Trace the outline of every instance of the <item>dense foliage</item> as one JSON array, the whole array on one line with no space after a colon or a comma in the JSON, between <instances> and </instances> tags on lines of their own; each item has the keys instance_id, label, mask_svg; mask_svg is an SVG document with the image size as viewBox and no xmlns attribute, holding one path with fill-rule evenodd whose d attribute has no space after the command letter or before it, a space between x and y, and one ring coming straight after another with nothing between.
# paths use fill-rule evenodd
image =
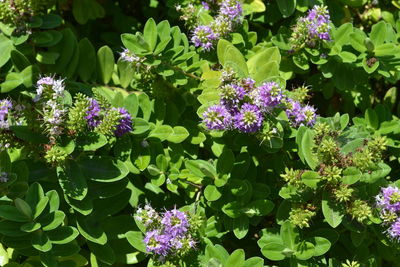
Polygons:
<instances>
[{"instance_id":1,"label":"dense foliage","mask_svg":"<svg viewBox=\"0 0 400 267\"><path fill-rule=\"evenodd\" d=\"M16 267L45 266L200 266L252 267L273 266L327 266L331 267L400 266L400 113L399 95L400 73L400 2L385 0L149 0L0 0L0 266Z\"/></svg>"}]
</instances>

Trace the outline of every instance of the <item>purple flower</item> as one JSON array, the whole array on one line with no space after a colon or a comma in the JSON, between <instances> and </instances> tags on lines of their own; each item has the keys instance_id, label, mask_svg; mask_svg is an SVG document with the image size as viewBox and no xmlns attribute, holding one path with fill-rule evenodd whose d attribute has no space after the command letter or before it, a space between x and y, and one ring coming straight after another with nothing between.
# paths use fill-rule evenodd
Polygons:
<instances>
[{"instance_id":1,"label":"purple flower","mask_svg":"<svg viewBox=\"0 0 400 267\"><path fill-rule=\"evenodd\" d=\"M118 110L120 114L120 118L119 123L116 127L115 134L118 137L120 137L129 132L132 131L132 118L131 116L125 108L118 108Z\"/></svg>"},{"instance_id":2,"label":"purple flower","mask_svg":"<svg viewBox=\"0 0 400 267\"><path fill-rule=\"evenodd\" d=\"M152 205L149 204L147 204L143 207L145 208L138 208L135 215L136 220L140 221L144 225L147 227L151 226L152 224L157 225L158 225L161 219L159 215L155 209L150 206Z\"/></svg>"},{"instance_id":3,"label":"purple flower","mask_svg":"<svg viewBox=\"0 0 400 267\"><path fill-rule=\"evenodd\" d=\"M239 1L235 0L223 0L220 5L220 14L224 16L228 19L234 21L240 21L240 20L242 13L242 7Z\"/></svg>"},{"instance_id":4,"label":"purple flower","mask_svg":"<svg viewBox=\"0 0 400 267\"><path fill-rule=\"evenodd\" d=\"M180 211L175 208L173 210L167 211L165 212L163 217L161 221L165 228L165 233L174 237L183 235L187 232L189 225L187 218L185 213Z\"/></svg>"},{"instance_id":5,"label":"purple flower","mask_svg":"<svg viewBox=\"0 0 400 267\"><path fill-rule=\"evenodd\" d=\"M224 106L219 105L215 105L210 107L203 113L203 117L204 117L203 121L207 127L211 130L223 130L229 128L231 124L232 120L231 114L228 111Z\"/></svg>"},{"instance_id":6,"label":"purple flower","mask_svg":"<svg viewBox=\"0 0 400 267\"><path fill-rule=\"evenodd\" d=\"M389 228L387 231L387 234L393 239L397 241L399 241L400 239L400 218L398 218Z\"/></svg>"},{"instance_id":7,"label":"purple flower","mask_svg":"<svg viewBox=\"0 0 400 267\"><path fill-rule=\"evenodd\" d=\"M198 26L194 29L193 34L191 40L195 47L202 47L204 50L209 51L213 48L214 42L214 41L218 39L218 35L214 32L212 28L208 26L201 25L199 26Z\"/></svg>"},{"instance_id":8,"label":"purple flower","mask_svg":"<svg viewBox=\"0 0 400 267\"><path fill-rule=\"evenodd\" d=\"M9 127L8 118L10 114L10 110L12 109L12 102L9 100L5 99L0 101L0 129L8 129Z\"/></svg>"},{"instance_id":9,"label":"purple flower","mask_svg":"<svg viewBox=\"0 0 400 267\"><path fill-rule=\"evenodd\" d=\"M399 212L400 210L400 191L397 187L389 186L385 188L381 188L381 193L377 196L376 197L377 206L381 209L392 212Z\"/></svg>"},{"instance_id":10,"label":"purple flower","mask_svg":"<svg viewBox=\"0 0 400 267\"><path fill-rule=\"evenodd\" d=\"M210 7L208 3L204 1L201 2L201 3L204 9L206 10L210 10Z\"/></svg>"},{"instance_id":11,"label":"purple flower","mask_svg":"<svg viewBox=\"0 0 400 267\"><path fill-rule=\"evenodd\" d=\"M303 107L301 105L298 101L294 101L290 99L289 98L286 104L287 108L286 110L286 114L290 122L295 126L299 126L303 125L312 126L315 124L316 118L316 111L314 107L307 105Z\"/></svg>"},{"instance_id":12,"label":"purple flower","mask_svg":"<svg viewBox=\"0 0 400 267\"><path fill-rule=\"evenodd\" d=\"M259 108L255 105L254 105L246 103L242 105L240 112L237 113L234 117L234 124L235 128L242 132L246 133L250 133L258 131L260 129L263 122L263 117L261 112Z\"/></svg>"},{"instance_id":13,"label":"purple flower","mask_svg":"<svg viewBox=\"0 0 400 267\"><path fill-rule=\"evenodd\" d=\"M317 38L321 39L322 40L330 40L330 22L331 24L329 13L326 6L320 6L316 5L309 11L307 16L304 21L307 25L308 30L310 39Z\"/></svg>"},{"instance_id":14,"label":"purple flower","mask_svg":"<svg viewBox=\"0 0 400 267\"><path fill-rule=\"evenodd\" d=\"M259 107L264 111L267 111L273 108L282 103L283 98L284 100L284 95L282 90L278 84L274 82L268 82L256 88L254 92L254 97L253 97L255 104Z\"/></svg>"},{"instance_id":15,"label":"purple flower","mask_svg":"<svg viewBox=\"0 0 400 267\"><path fill-rule=\"evenodd\" d=\"M315 124L316 120L316 109L314 107L307 105L303 107L302 110L303 113L305 118L305 121L304 121L307 126L313 126Z\"/></svg>"},{"instance_id":16,"label":"purple flower","mask_svg":"<svg viewBox=\"0 0 400 267\"><path fill-rule=\"evenodd\" d=\"M170 249L170 238L169 236L165 234L161 234L159 230L154 230L147 232L144 239L144 243L146 244L146 248L147 252L151 252L157 255L163 256L167 256L168 253Z\"/></svg>"},{"instance_id":17,"label":"purple flower","mask_svg":"<svg viewBox=\"0 0 400 267\"><path fill-rule=\"evenodd\" d=\"M86 112L87 116L83 117L87 120L87 122L90 128L94 128L98 126L101 122L99 118L100 113L101 109L99 104L98 104L97 100L93 99L90 99L90 104L88 109Z\"/></svg>"},{"instance_id":18,"label":"purple flower","mask_svg":"<svg viewBox=\"0 0 400 267\"><path fill-rule=\"evenodd\" d=\"M220 104L225 106L226 108L230 109L234 109L238 104L240 100L242 100L245 94L244 88L232 83L233 84L222 85L224 86L219 87L220 95Z\"/></svg>"}]
</instances>

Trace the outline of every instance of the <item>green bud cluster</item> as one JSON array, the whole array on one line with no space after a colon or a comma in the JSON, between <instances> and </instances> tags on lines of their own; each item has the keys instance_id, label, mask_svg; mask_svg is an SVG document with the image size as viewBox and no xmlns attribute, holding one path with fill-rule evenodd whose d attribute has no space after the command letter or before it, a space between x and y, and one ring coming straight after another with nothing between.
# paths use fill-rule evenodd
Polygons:
<instances>
[{"instance_id":1,"label":"green bud cluster","mask_svg":"<svg viewBox=\"0 0 400 267\"><path fill-rule=\"evenodd\" d=\"M295 101L297 101L301 103L307 102L305 101L310 97L309 94L310 88L307 86L304 85L297 88L296 88L292 91L291 92L290 97Z\"/></svg>"},{"instance_id":2,"label":"green bud cluster","mask_svg":"<svg viewBox=\"0 0 400 267\"><path fill-rule=\"evenodd\" d=\"M60 148L56 146L52 146L46 153L45 158L48 163L55 165L61 165L66 159L68 155L65 151Z\"/></svg>"},{"instance_id":3,"label":"green bud cluster","mask_svg":"<svg viewBox=\"0 0 400 267\"><path fill-rule=\"evenodd\" d=\"M89 102L88 97L87 97L82 94L78 93L75 97L74 105L69 111L67 124L69 129L77 133L81 133L85 131L87 127L87 122L85 118L83 118L87 115L86 113L89 107Z\"/></svg>"},{"instance_id":4,"label":"green bud cluster","mask_svg":"<svg viewBox=\"0 0 400 267\"><path fill-rule=\"evenodd\" d=\"M366 148L362 149L353 154L352 161L354 165L363 171L367 170L369 168L374 165L374 158L373 154L367 146Z\"/></svg>"},{"instance_id":5,"label":"green bud cluster","mask_svg":"<svg viewBox=\"0 0 400 267\"><path fill-rule=\"evenodd\" d=\"M315 124L314 129L315 135L315 139L319 139L321 140L323 136L331 135L330 134L331 132L331 128L330 127L327 123L319 122ZM318 140L317 142L319 143Z\"/></svg>"},{"instance_id":6,"label":"green bud cluster","mask_svg":"<svg viewBox=\"0 0 400 267\"><path fill-rule=\"evenodd\" d=\"M366 203L368 202L358 199L357 199L353 201L348 208L348 213L352 215L351 216L359 222L362 223L372 215L372 211L371 207Z\"/></svg>"},{"instance_id":7,"label":"green bud cluster","mask_svg":"<svg viewBox=\"0 0 400 267\"><path fill-rule=\"evenodd\" d=\"M361 265L356 261L345 260L347 261L344 263L342 263L342 267L360 267Z\"/></svg>"},{"instance_id":8,"label":"green bud cluster","mask_svg":"<svg viewBox=\"0 0 400 267\"><path fill-rule=\"evenodd\" d=\"M330 183L340 183L341 176L342 174L342 169L341 169L336 166L328 166L324 168L322 172L323 178L325 180Z\"/></svg>"},{"instance_id":9,"label":"green bud cluster","mask_svg":"<svg viewBox=\"0 0 400 267\"><path fill-rule=\"evenodd\" d=\"M375 159L380 158L378 159L382 158L382 155L385 150L386 150L387 142L387 138L384 136L379 136L374 138L368 142L367 146L373 155Z\"/></svg>"},{"instance_id":10,"label":"green bud cluster","mask_svg":"<svg viewBox=\"0 0 400 267\"><path fill-rule=\"evenodd\" d=\"M308 209L311 207L307 206L306 208L302 208L302 207L292 209L289 214L289 221L294 225L295 225L300 228L306 228L310 227L310 220L316 215L315 211Z\"/></svg>"},{"instance_id":11,"label":"green bud cluster","mask_svg":"<svg viewBox=\"0 0 400 267\"><path fill-rule=\"evenodd\" d=\"M109 136L114 134L114 133L119 122L121 118L121 116L118 110L116 109L111 109L106 112L100 124L96 127L94 131L101 134Z\"/></svg>"},{"instance_id":12,"label":"green bud cluster","mask_svg":"<svg viewBox=\"0 0 400 267\"><path fill-rule=\"evenodd\" d=\"M325 136L317 148L317 155L320 160L326 164L329 164L336 163L340 157L338 156L339 152L339 150L338 146L336 142L333 138L329 136Z\"/></svg>"},{"instance_id":13,"label":"green bud cluster","mask_svg":"<svg viewBox=\"0 0 400 267\"><path fill-rule=\"evenodd\" d=\"M343 203L343 202L347 202L350 201L351 198L354 191L354 189L344 184L340 184L340 186L332 191L336 200Z\"/></svg>"},{"instance_id":14,"label":"green bud cluster","mask_svg":"<svg viewBox=\"0 0 400 267\"><path fill-rule=\"evenodd\" d=\"M299 170L295 170L292 168L285 168L285 173L280 175L283 179L286 182L291 185L298 186L302 184L301 179L301 173L303 173Z\"/></svg>"},{"instance_id":15,"label":"green bud cluster","mask_svg":"<svg viewBox=\"0 0 400 267\"><path fill-rule=\"evenodd\" d=\"M4 0L0 2L0 22L7 24L13 25L17 25L23 22L28 20L32 16L42 14L50 7L56 3L56 0Z\"/></svg>"}]
</instances>

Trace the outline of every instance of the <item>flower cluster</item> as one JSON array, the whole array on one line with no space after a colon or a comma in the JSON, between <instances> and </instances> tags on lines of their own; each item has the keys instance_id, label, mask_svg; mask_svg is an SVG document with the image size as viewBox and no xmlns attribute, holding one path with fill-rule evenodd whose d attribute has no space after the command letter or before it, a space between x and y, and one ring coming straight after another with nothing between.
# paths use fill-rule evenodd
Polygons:
<instances>
[{"instance_id":1,"label":"flower cluster","mask_svg":"<svg viewBox=\"0 0 400 267\"><path fill-rule=\"evenodd\" d=\"M191 250L195 248L196 242L193 237L196 231L195 223L191 223L192 218L189 218L188 214L180 211L175 208L171 210L167 210L162 214L160 214L147 203L143 208L138 208L135 217L135 219L143 224L146 228L146 233L144 239L147 251L153 254L158 261L163 262L187 255Z\"/></svg>"},{"instance_id":2,"label":"flower cluster","mask_svg":"<svg viewBox=\"0 0 400 267\"><path fill-rule=\"evenodd\" d=\"M113 135L120 137L132 131L132 117L125 108L113 108L107 103L100 103L96 98L89 98L79 94L75 98L74 108L70 109L69 124L76 132L84 132L88 129L106 135Z\"/></svg>"},{"instance_id":3,"label":"flower cluster","mask_svg":"<svg viewBox=\"0 0 400 267\"><path fill-rule=\"evenodd\" d=\"M330 24L331 24L329 12L326 6L320 6L316 5L309 11L306 17L303 17L298 20L296 25L292 34L291 41L295 49L301 48L305 45L313 47L321 40L331 40L330 32L331 28Z\"/></svg>"},{"instance_id":4,"label":"flower cluster","mask_svg":"<svg viewBox=\"0 0 400 267\"><path fill-rule=\"evenodd\" d=\"M384 223L388 228L386 232L389 237L396 241L400 241L400 189L395 186L388 186L384 188L381 188L381 192L376 196L376 205L380 212L380 216Z\"/></svg>"},{"instance_id":5,"label":"flower cluster","mask_svg":"<svg viewBox=\"0 0 400 267\"><path fill-rule=\"evenodd\" d=\"M275 82L266 82L256 87L255 81L249 78L238 80L232 79L227 83L223 81L219 87L220 99L220 104L209 107L203 114L203 121L209 130L237 130L244 133L255 133L261 129L266 118L269 115L277 108L286 109L286 113L291 124L296 127L302 125L313 126L316 119L315 109L309 105L303 106L298 102L296 102L287 96L282 88Z\"/></svg>"},{"instance_id":6,"label":"flower cluster","mask_svg":"<svg viewBox=\"0 0 400 267\"><path fill-rule=\"evenodd\" d=\"M146 58L144 57L140 57L132 52L125 48L120 54L120 60L126 62L130 63L138 69L142 67L143 65L143 60L144 62Z\"/></svg>"},{"instance_id":7,"label":"flower cluster","mask_svg":"<svg viewBox=\"0 0 400 267\"><path fill-rule=\"evenodd\" d=\"M63 132L63 128L64 118L67 112L67 111L63 103L64 92L65 90L64 80L58 80L49 76L45 76L47 77L43 77L37 81L36 94L34 101L42 103L43 117L46 132L53 138L60 136Z\"/></svg>"},{"instance_id":8,"label":"flower cluster","mask_svg":"<svg viewBox=\"0 0 400 267\"><path fill-rule=\"evenodd\" d=\"M236 25L241 23L242 19L242 7L241 3L237 0L224 0L217 3L218 9L216 15L211 23L207 25L197 23L193 23L195 26L192 31L192 36L191 40L195 47L201 47L204 51L209 51L214 47L216 43L219 39L227 36L233 30ZM202 5L205 10L211 10L208 2L203 2ZM191 17L193 21L193 15L187 15L183 18ZM186 10L179 7L179 11ZM209 3L211 4L215 5L215 3ZM189 10L193 10L193 7Z\"/></svg>"},{"instance_id":9,"label":"flower cluster","mask_svg":"<svg viewBox=\"0 0 400 267\"><path fill-rule=\"evenodd\" d=\"M5 99L0 101L0 129L8 129L10 125L9 122L9 115L11 111L12 107L12 104L10 100Z\"/></svg>"}]
</instances>

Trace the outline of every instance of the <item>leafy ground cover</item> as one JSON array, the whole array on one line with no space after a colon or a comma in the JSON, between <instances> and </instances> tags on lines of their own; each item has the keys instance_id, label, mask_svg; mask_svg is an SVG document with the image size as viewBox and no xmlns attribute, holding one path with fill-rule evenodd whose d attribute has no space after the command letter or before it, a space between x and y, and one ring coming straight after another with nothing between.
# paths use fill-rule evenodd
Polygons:
<instances>
[{"instance_id":1,"label":"leafy ground cover","mask_svg":"<svg viewBox=\"0 0 400 267\"><path fill-rule=\"evenodd\" d=\"M353 267L398 266L400 255L400 138L399 102L400 58L400 2L381 0L203 0L149 0L0 0L0 266L16 267L145 266L219 266L223 267L306 266Z\"/></svg>"}]
</instances>

